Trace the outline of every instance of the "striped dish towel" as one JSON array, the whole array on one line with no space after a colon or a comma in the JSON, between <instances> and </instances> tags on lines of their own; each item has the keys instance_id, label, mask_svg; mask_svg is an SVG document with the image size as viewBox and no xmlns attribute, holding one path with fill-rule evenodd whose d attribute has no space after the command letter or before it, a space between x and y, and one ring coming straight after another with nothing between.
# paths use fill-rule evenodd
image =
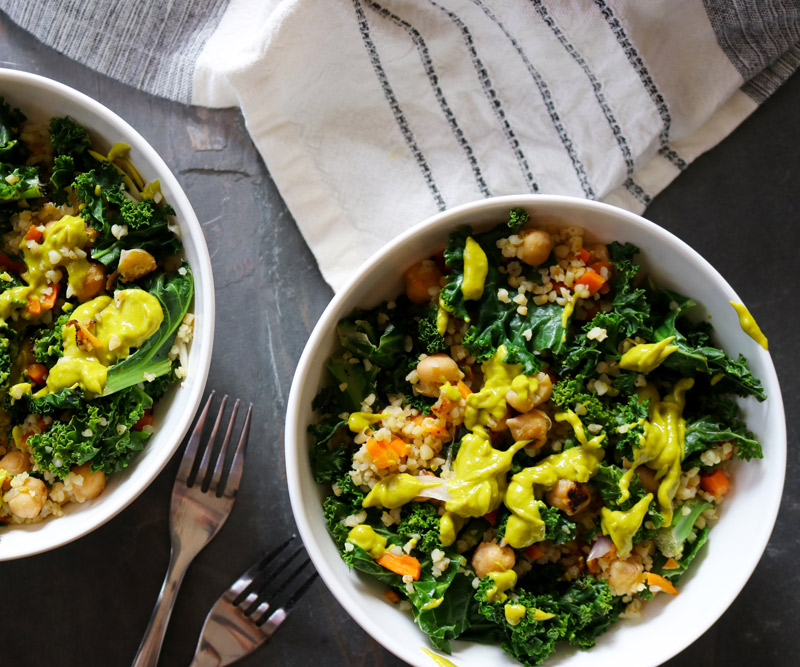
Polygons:
<instances>
[{"instance_id":1,"label":"striped dish towel","mask_svg":"<svg viewBox=\"0 0 800 667\"><path fill-rule=\"evenodd\" d=\"M340 287L366 257L399 232L441 209L480 198L513 193L556 193L599 199L639 212L696 157L723 139L789 76L800 64L800 7L796 0L373 0L141 0L132 3L115 0L0 0L0 9L42 41L98 71L149 92L186 103L218 107L240 106L254 141L331 286Z\"/></svg>"}]
</instances>

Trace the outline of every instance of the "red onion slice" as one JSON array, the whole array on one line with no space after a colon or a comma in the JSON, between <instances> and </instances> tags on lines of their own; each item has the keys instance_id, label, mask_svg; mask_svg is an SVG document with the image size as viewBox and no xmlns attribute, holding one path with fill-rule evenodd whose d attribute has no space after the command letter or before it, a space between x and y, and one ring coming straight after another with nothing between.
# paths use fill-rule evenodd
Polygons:
<instances>
[{"instance_id":1,"label":"red onion slice","mask_svg":"<svg viewBox=\"0 0 800 667\"><path fill-rule=\"evenodd\" d=\"M587 558L587 561L594 560L602 557L608 553L613 547L613 543L607 536L600 536L595 542Z\"/></svg>"},{"instance_id":2,"label":"red onion slice","mask_svg":"<svg viewBox=\"0 0 800 667\"><path fill-rule=\"evenodd\" d=\"M442 479L442 482L433 486L426 487L419 492L418 497L429 498L447 502L451 500L451 496L448 491L446 485ZM428 483L432 479L429 477L421 477L421 481Z\"/></svg>"}]
</instances>

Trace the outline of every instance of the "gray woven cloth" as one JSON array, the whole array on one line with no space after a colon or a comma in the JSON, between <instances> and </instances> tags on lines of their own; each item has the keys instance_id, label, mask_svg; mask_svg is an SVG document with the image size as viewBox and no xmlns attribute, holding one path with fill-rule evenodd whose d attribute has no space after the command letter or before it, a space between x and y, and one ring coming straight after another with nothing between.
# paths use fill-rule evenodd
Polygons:
<instances>
[{"instance_id":1,"label":"gray woven cloth","mask_svg":"<svg viewBox=\"0 0 800 667\"><path fill-rule=\"evenodd\" d=\"M427 216L448 207L488 196L530 192L557 193L602 200L639 212L696 157L720 141L786 80L800 65L800 4L795 0L676 0L672 2L519 0L329 0L0 0L0 9L44 43L102 73L147 92L188 104L241 107L254 141L330 284L340 288L365 258L392 237Z\"/></svg>"}]
</instances>

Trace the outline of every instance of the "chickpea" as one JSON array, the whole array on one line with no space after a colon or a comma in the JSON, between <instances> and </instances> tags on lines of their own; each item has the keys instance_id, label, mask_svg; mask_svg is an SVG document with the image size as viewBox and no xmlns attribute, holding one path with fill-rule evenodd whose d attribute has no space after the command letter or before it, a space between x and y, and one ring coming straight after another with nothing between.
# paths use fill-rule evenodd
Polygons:
<instances>
[{"instance_id":1,"label":"chickpea","mask_svg":"<svg viewBox=\"0 0 800 667\"><path fill-rule=\"evenodd\" d=\"M47 498L47 488L43 481L37 478L32 477L28 477L22 485L11 489L6 496L7 503L10 510L14 515L24 519L32 519L38 516L41 512Z\"/></svg>"},{"instance_id":2,"label":"chickpea","mask_svg":"<svg viewBox=\"0 0 800 667\"><path fill-rule=\"evenodd\" d=\"M491 572L502 572L511 569L515 564L515 555L513 549L508 546L499 546L494 539L492 542L483 542L476 548L472 558L472 566L475 573L479 578L483 578Z\"/></svg>"},{"instance_id":3,"label":"chickpea","mask_svg":"<svg viewBox=\"0 0 800 667\"><path fill-rule=\"evenodd\" d=\"M18 450L14 450L4 455L0 460L0 468L5 469L9 475L16 475L24 472L28 472L32 469L32 465L29 453Z\"/></svg>"},{"instance_id":4,"label":"chickpea","mask_svg":"<svg viewBox=\"0 0 800 667\"><path fill-rule=\"evenodd\" d=\"M632 556L625 560L617 560L612 562L604 576L608 582L613 595L625 595L634 592L637 588L644 580L643 567L638 556Z\"/></svg>"},{"instance_id":5,"label":"chickpea","mask_svg":"<svg viewBox=\"0 0 800 667\"><path fill-rule=\"evenodd\" d=\"M591 494L588 485L571 481L564 479L559 479L555 486L545 493L545 500L549 505L565 512L568 516L572 516L587 506L591 500Z\"/></svg>"},{"instance_id":6,"label":"chickpea","mask_svg":"<svg viewBox=\"0 0 800 667\"><path fill-rule=\"evenodd\" d=\"M537 374L538 386L536 392L530 393L524 402L512 388L506 394L506 401L516 410L522 413L527 412L547 401L550 397L552 393L552 381L547 373L541 372Z\"/></svg>"},{"instance_id":7,"label":"chickpea","mask_svg":"<svg viewBox=\"0 0 800 667\"><path fill-rule=\"evenodd\" d=\"M409 299L416 303L428 303L432 300L431 288L438 288L443 274L433 260L425 260L412 266L405 271L404 276L406 287L406 292Z\"/></svg>"},{"instance_id":8,"label":"chickpea","mask_svg":"<svg viewBox=\"0 0 800 667\"><path fill-rule=\"evenodd\" d=\"M458 365L448 354L435 354L422 359L417 365L416 370L420 381L425 383L440 384L447 382L454 383L462 379L464 376L463 372L459 369Z\"/></svg>"},{"instance_id":9,"label":"chickpea","mask_svg":"<svg viewBox=\"0 0 800 667\"><path fill-rule=\"evenodd\" d=\"M607 246L601 243L586 245L586 249L590 254L594 261L610 262L610 255Z\"/></svg>"},{"instance_id":10,"label":"chickpea","mask_svg":"<svg viewBox=\"0 0 800 667\"><path fill-rule=\"evenodd\" d=\"M640 481L645 490L651 493L655 493L658 489L659 483L656 479L654 471L645 465L641 465L637 467L636 471Z\"/></svg>"},{"instance_id":11,"label":"chickpea","mask_svg":"<svg viewBox=\"0 0 800 667\"><path fill-rule=\"evenodd\" d=\"M80 503L96 497L103 491L106 481L106 475L101 471L92 472L89 463L73 468L72 473L80 476L84 479L79 483L74 480L72 484L75 500Z\"/></svg>"},{"instance_id":12,"label":"chickpea","mask_svg":"<svg viewBox=\"0 0 800 667\"><path fill-rule=\"evenodd\" d=\"M552 237L546 231L535 229L526 233L523 239L519 255L520 259L527 264L533 266L537 266L545 262L549 256L553 248L554 243Z\"/></svg>"},{"instance_id":13,"label":"chickpea","mask_svg":"<svg viewBox=\"0 0 800 667\"><path fill-rule=\"evenodd\" d=\"M136 248L135 249L125 250L121 252L117 270L122 281L126 282L138 279L150 273L158 267L154 257L149 252Z\"/></svg>"},{"instance_id":14,"label":"chickpea","mask_svg":"<svg viewBox=\"0 0 800 667\"><path fill-rule=\"evenodd\" d=\"M79 301L84 302L94 298L100 294L104 289L106 279L105 268L100 262L91 262L83 282L77 294Z\"/></svg>"},{"instance_id":15,"label":"chickpea","mask_svg":"<svg viewBox=\"0 0 800 667\"><path fill-rule=\"evenodd\" d=\"M524 440L532 440L530 446L538 448L544 445L547 439L547 435L552 423L548 415L541 410L535 409L507 420L507 424L512 436L516 442Z\"/></svg>"}]
</instances>

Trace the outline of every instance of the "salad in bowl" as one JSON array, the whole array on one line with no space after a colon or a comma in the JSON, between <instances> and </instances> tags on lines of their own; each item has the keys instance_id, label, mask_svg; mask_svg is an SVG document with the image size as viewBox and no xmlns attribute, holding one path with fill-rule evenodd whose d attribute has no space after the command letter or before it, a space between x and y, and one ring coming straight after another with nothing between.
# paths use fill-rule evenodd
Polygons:
<instances>
[{"instance_id":1,"label":"salad in bowl","mask_svg":"<svg viewBox=\"0 0 800 667\"><path fill-rule=\"evenodd\" d=\"M370 587L396 615L406 613L429 639L428 647L460 658L456 664L480 664L494 655L481 645L497 645L521 664L541 665L560 648L573 646L607 659L606 631L627 624L646 637L631 619L650 618L673 605L677 611L664 613L662 630L673 626L698 588L693 572L706 559L728 499L752 485L764 452L751 420L768 401L762 382L743 355L721 350L705 311L707 288L701 306L658 267L659 251L639 230L648 247L643 253L622 224L601 222L621 215L597 203L569 204L529 198L528 206L498 211L498 203L482 202L471 217L451 214L442 248L417 238L411 263L392 262L398 277L369 308L370 282L393 255L380 256L330 307L309 344L311 360L302 359L296 383L318 377L320 388L307 408L306 466L322 489L318 520L304 521L313 498L306 485L294 492L295 512L313 557L323 523L345 566L378 582ZM353 609L367 594L326 577L322 576L357 620L401 657L423 665L410 648L388 640L365 616L388 618L371 600L366 614ZM749 350L767 341L729 287L723 316ZM698 623L668 649L677 652L705 628ZM400 247L429 230L419 227L397 243ZM654 664L674 654L655 651L646 664ZM577 215L552 215L553 208L577 210ZM722 612L737 591L722 594ZM731 534L721 529L723 544Z\"/></svg>"},{"instance_id":2,"label":"salad in bowl","mask_svg":"<svg viewBox=\"0 0 800 667\"><path fill-rule=\"evenodd\" d=\"M171 206L164 200L158 180L146 184L129 158L130 145L119 142L103 153L94 145L86 128L68 116L55 116L43 122L30 122L22 111L0 98L0 402L0 522L11 525L36 523L63 514L65 505L93 500L103 493L108 477L124 469L155 431L153 405L186 375L187 350L193 336L194 316L189 311L194 292L193 274L188 264L177 256L182 248Z\"/></svg>"}]
</instances>

